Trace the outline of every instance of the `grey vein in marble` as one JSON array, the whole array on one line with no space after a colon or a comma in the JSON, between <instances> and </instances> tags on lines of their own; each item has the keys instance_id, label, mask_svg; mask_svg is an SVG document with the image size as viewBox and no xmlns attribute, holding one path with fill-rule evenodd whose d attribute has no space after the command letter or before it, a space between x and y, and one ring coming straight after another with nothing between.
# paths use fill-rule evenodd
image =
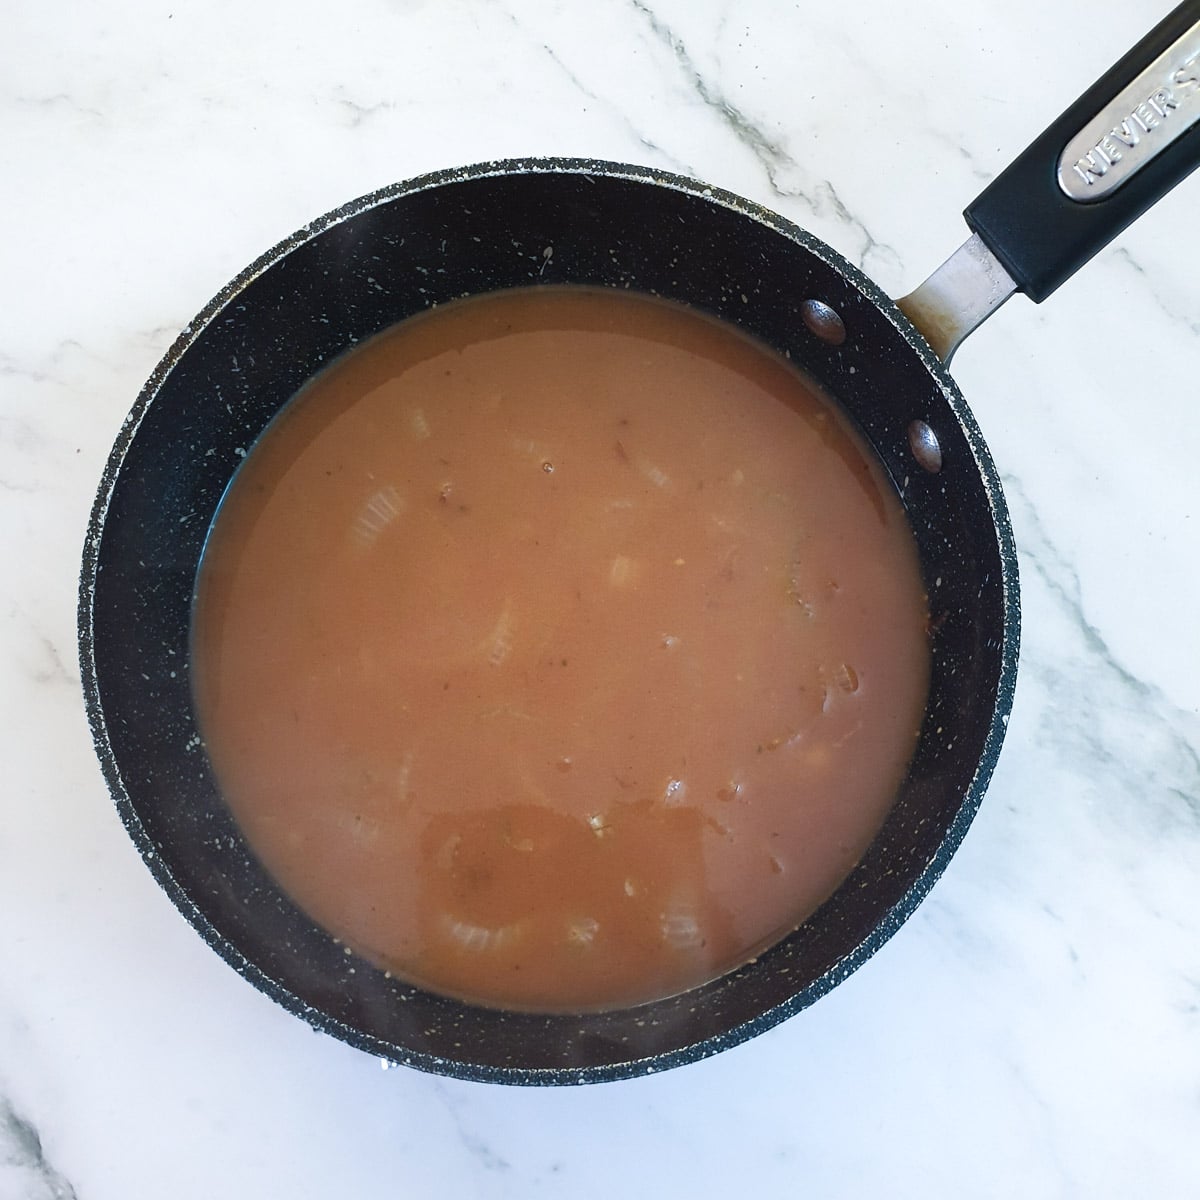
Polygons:
<instances>
[{"instance_id":1,"label":"grey vein in marble","mask_svg":"<svg viewBox=\"0 0 1200 1200\"><path fill-rule=\"evenodd\" d=\"M1079 634L1087 660L1074 671L1059 661L1025 659L1021 669L1036 673L1045 685L1056 742L1071 744L1115 781L1124 796L1137 796L1139 810L1150 816L1152 803L1156 821L1164 832L1179 825L1200 833L1200 724L1195 715L1173 704L1157 686L1141 679L1118 660L1103 635L1088 619L1078 573L1059 549L1017 479L1010 476L1004 480L1005 491L1020 505L1021 549L1026 568L1032 567L1066 619ZM1139 745L1143 753L1133 759L1113 753L1110 736L1120 732L1120 745ZM1078 677L1080 671L1101 677L1090 681ZM1119 707L1113 706L1113 690L1123 699ZM1105 716L1120 728L1106 729Z\"/></svg>"},{"instance_id":2,"label":"grey vein in marble","mask_svg":"<svg viewBox=\"0 0 1200 1200\"><path fill-rule=\"evenodd\" d=\"M433 1085L436 1093L442 1101L464 1150L488 1172L506 1172L512 1169L512 1164L493 1148L488 1142L469 1126L462 1111L463 1105L454 1095L450 1087L437 1080Z\"/></svg>"},{"instance_id":3,"label":"grey vein in marble","mask_svg":"<svg viewBox=\"0 0 1200 1200\"><path fill-rule=\"evenodd\" d=\"M1164 315L1173 322L1181 325L1193 334L1200 335L1200 319L1193 319L1190 315L1177 311L1165 302L1157 290L1153 287L1145 269L1130 252L1126 247L1118 246L1110 251L1113 257L1126 263L1147 285L1151 296Z\"/></svg>"},{"instance_id":4,"label":"grey vein in marble","mask_svg":"<svg viewBox=\"0 0 1200 1200\"><path fill-rule=\"evenodd\" d=\"M339 85L331 99L337 107L346 114L348 127L357 128L376 116L393 110L397 107L392 101L382 100L372 104L361 104L350 97L345 87Z\"/></svg>"},{"instance_id":5,"label":"grey vein in marble","mask_svg":"<svg viewBox=\"0 0 1200 1200\"><path fill-rule=\"evenodd\" d=\"M967 166L972 177L984 186L991 182L994 177L994 173L984 168L973 153L957 140L945 132L931 127L925 131L927 135L948 148L951 152L956 154Z\"/></svg>"},{"instance_id":6,"label":"grey vein in marble","mask_svg":"<svg viewBox=\"0 0 1200 1200\"><path fill-rule=\"evenodd\" d=\"M0 1194L7 1200L68 1200L77 1200L77 1193L67 1179L46 1160L38 1130L15 1110L7 1098L0 1096Z\"/></svg>"},{"instance_id":7,"label":"grey vein in marble","mask_svg":"<svg viewBox=\"0 0 1200 1200\"><path fill-rule=\"evenodd\" d=\"M29 672L29 676L35 683L67 685L73 689L79 687L79 677L77 672L69 671L60 652L54 642L40 630L35 627L32 631L32 642L37 648L37 657L40 661Z\"/></svg>"},{"instance_id":8,"label":"grey vein in marble","mask_svg":"<svg viewBox=\"0 0 1200 1200\"><path fill-rule=\"evenodd\" d=\"M756 122L734 104L719 86L705 77L681 37L642 0L630 0L631 7L643 17L655 38L667 47L690 87L706 107L715 112L737 140L749 150L763 167L769 187L778 196L800 200L815 216L830 212L843 225L853 232L861 244L857 264L862 269L867 270L867 261L873 254L899 267L902 262L893 247L876 240L864 223L852 213L829 180L814 179L793 157L782 142L772 137ZM798 178L798 182L789 182L788 176Z\"/></svg>"},{"instance_id":9,"label":"grey vein in marble","mask_svg":"<svg viewBox=\"0 0 1200 1200\"><path fill-rule=\"evenodd\" d=\"M57 117L57 112L65 109L81 117L103 121L106 115L98 109L83 103L76 97L64 92L41 96L15 96L10 103L21 109L40 111L46 116Z\"/></svg>"},{"instance_id":10,"label":"grey vein in marble","mask_svg":"<svg viewBox=\"0 0 1200 1200\"><path fill-rule=\"evenodd\" d=\"M31 483L23 483L15 482L0 476L0 491L22 495L33 495L43 490L39 485Z\"/></svg>"},{"instance_id":11,"label":"grey vein in marble","mask_svg":"<svg viewBox=\"0 0 1200 1200\"><path fill-rule=\"evenodd\" d=\"M0 378L19 378L34 383L42 383L52 378L47 372L24 366L15 359L5 353L0 353Z\"/></svg>"},{"instance_id":12,"label":"grey vein in marble","mask_svg":"<svg viewBox=\"0 0 1200 1200\"><path fill-rule=\"evenodd\" d=\"M534 37L511 10L506 10L505 14L513 26L525 37L536 44L539 50L570 83L583 96L594 103L601 104L617 117L637 142L680 173L694 178L697 174L693 168L676 157L651 138L633 122L626 109L613 103L586 86L552 46L544 40Z\"/></svg>"}]
</instances>

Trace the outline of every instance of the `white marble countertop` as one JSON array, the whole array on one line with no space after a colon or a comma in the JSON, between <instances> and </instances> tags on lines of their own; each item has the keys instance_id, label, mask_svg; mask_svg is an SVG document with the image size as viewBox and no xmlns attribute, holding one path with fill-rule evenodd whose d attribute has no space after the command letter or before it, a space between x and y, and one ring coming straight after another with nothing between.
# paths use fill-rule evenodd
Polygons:
<instances>
[{"instance_id":1,"label":"white marble countertop","mask_svg":"<svg viewBox=\"0 0 1200 1200\"><path fill-rule=\"evenodd\" d=\"M353 196L429 169L512 155L570 154L637 162L695 175L755 199L810 228L897 295L913 286L966 236L959 210L1047 122L1166 12L1167 0L928 0L786 5L773 0L345 0L174 5L150 0L59 6L16 0L0 43L4 320L0 325L0 748L0 1200L376 1196L587 1197L747 1193L831 1197L1190 1197L1200 1194L1200 480L1200 177L1188 181L1041 308L1017 298L963 347L954 366L1005 479L1020 551L1025 612L1021 677L1006 747L981 813L947 873L915 916L864 969L801 1015L730 1052L659 1076L577 1089L509 1089L394 1070L307 1027L254 990L206 948L151 879L117 819L91 748L75 661L76 582L87 514L110 445L141 384L181 328L246 262L308 220Z\"/></svg>"}]
</instances>

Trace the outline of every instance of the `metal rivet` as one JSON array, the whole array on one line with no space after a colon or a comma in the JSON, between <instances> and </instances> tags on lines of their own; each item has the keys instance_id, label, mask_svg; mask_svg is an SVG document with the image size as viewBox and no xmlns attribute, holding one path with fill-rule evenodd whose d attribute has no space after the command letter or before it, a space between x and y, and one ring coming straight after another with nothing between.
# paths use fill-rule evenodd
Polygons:
<instances>
[{"instance_id":1,"label":"metal rivet","mask_svg":"<svg viewBox=\"0 0 1200 1200\"><path fill-rule=\"evenodd\" d=\"M841 345L846 340L846 328L839 314L824 302L813 299L803 301L800 307L801 316L806 326L816 337L830 345Z\"/></svg>"},{"instance_id":2,"label":"metal rivet","mask_svg":"<svg viewBox=\"0 0 1200 1200\"><path fill-rule=\"evenodd\" d=\"M938 438L931 427L925 421L917 419L911 422L908 428L908 434L910 449L917 463L926 471L932 474L940 472L943 463L942 452Z\"/></svg>"}]
</instances>

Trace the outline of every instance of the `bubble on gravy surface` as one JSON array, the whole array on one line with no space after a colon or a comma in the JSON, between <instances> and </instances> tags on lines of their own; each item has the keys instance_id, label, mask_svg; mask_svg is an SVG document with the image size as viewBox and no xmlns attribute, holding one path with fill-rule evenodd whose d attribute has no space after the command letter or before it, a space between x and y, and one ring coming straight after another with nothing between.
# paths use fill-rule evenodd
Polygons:
<instances>
[{"instance_id":1,"label":"bubble on gravy surface","mask_svg":"<svg viewBox=\"0 0 1200 1200\"><path fill-rule=\"evenodd\" d=\"M216 518L198 580L193 621L193 679L198 720L223 797L265 869L311 918L369 961L427 989L487 1006L554 1012L630 1006L687 990L738 966L794 929L838 887L884 822L917 741L929 675L926 601L912 534L888 481L841 415L786 360L728 325L657 299L595 288L542 286L459 301L398 325L344 356L307 385L265 432L236 475Z\"/></svg>"}]
</instances>

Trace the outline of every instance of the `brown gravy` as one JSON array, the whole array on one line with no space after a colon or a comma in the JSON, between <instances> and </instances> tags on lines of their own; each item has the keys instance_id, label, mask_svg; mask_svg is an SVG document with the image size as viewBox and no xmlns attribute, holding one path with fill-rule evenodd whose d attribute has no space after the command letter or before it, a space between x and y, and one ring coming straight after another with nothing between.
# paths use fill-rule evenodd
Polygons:
<instances>
[{"instance_id":1,"label":"brown gravy","mask_svg":"<svg viewBox=\"0 0 1200 1200\"><path fill-rule=\"evenodd\" d=\"M840 415L782 358L726 325L654 298L589 288L534 288L457 302L392 328L337 362L306 387L248 455L218 513L199 578L194 614L194 690L200 727L222 792L251 846L285 891L318 923L370 961L426 988L486 1005L551 1012L630 1005L686 990L737 966L793 929L838 887L884 821L915 745L928 681L927 606L912 537L894 492Z\"/></svg>"}]
</instances>

